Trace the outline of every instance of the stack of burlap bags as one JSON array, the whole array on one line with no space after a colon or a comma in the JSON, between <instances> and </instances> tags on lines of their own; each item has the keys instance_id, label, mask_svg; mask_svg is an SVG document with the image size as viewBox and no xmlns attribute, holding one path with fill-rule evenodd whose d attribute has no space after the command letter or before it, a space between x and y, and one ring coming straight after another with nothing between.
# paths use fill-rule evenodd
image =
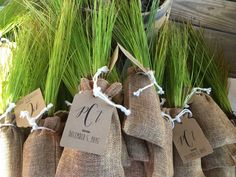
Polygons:
<instances>
[{"instance_id":1,"label":"stack of burlap bags","mask_svg":"<svg viewBox=\"0 0 236 177\"><path fill-rule=\"evenodd\" d=\"M169 177L173 177L173 164L172 141L172 130L171 123L165 120L161 115L161 110L159 98L154 86L150 88L141 93L138 97L133 95L133 92L150 84L150 81L148 77L142 74L138 74L141 72L133 68L129 68L128 73L128 77L125 84L124 102L126 107L128 107L131 111L131 115L125 118L122 125L127 148L128 154L131 161L131 165L125 167L125 176L130 177L162 177L164 176Z\"/></svg>"},{"instance_id":2,"label":"stack of burlap bags","mask_svg":"<svg viewBox=\"0 0 236 177\"><path fill-rule=\"evenodd\" d=\"M214 150L213 154L211 154L203 158L201 162L202 166L205 176L210 177L235 177L235 167L236 163L235 158L235 154L234 150L229 151L229 147L235 148L236 138L236 129L232 123L225 114L214 101L210 96L204 93L196 94L192 97L189 105L194 117L202 129L205 135L209 141L211 145Z\"/></svg>"}]
</instances>

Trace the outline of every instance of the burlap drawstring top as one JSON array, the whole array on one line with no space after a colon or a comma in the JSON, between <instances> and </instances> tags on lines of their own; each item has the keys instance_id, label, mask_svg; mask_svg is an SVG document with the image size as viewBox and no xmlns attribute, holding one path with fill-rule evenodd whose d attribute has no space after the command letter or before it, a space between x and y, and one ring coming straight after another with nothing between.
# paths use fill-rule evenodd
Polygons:
<instances>
[{"instance_id":1,"label":"burlap drawstring top","mask_svg":"<svg viewBox=\"0 0 236 177\"><path fill-rule=\"evenodd\" d=\"M107 176L112 177L124 177L124 172L122 164L121 154L122 148L122 144L121 129L119 117L116 108L113 114L109 134L107 141L106 149L103 155L98 155L90 153L82 152L76 149L64 148L64 150L57 169L56 177L66 177L64 176L73 177L103 177ZM109 86L108 82L103 79L98 79L98 85L107 96L111 98L116 95L120 93L122 89L121 83L114 83ZM92 82L87 79L81 79L80 87L81 91L90 90L92 91Z\"/></svg>"},{"instance_id":2,"label":"burlap drawstring top","mask_svg":"<svg viewBox=\"0 0 236 177\"><path fill-rule=\"evenodd\" d=\"M213 149L229 144L232 144L236 142L236 130L235 128L226 115L214 101L210 96L204 93L200 93L202 94L195 94L192 98L189 105L194 117L202 129L206 137L209 141Z\"/></svg>"},{"instance_id":3,"label":"burlap drawstring top","mask_svg":"<svg viewBox=\"0 0 236 177\"><path fill-rule=\"evenodd\" d=\"M61 136L61 129L63 128L61 125L61 118L57 116L53 117L49 117L44 120L42 120L42 126L50 129L55 131L55 132L47 130L37 130L32 132L29 136L24 144L23 153L23 171L22 176L27 177L54 177L55 175L57 166L62 152L62 148L59 144Z\"/></svg>"}]
</instances>

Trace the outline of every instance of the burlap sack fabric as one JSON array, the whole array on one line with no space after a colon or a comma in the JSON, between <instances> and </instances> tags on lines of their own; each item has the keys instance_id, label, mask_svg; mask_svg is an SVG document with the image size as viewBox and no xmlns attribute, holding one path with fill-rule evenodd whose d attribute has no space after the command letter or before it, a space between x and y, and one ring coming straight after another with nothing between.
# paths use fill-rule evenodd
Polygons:
<instances>
[{"instance_id":1,"label":"burlap sack fabric","mask_svg":"<svg viewBox=\"0 0 236 177\"><path fill-rule=\"evenodd\" d=\"M232 145L227 145L227 147L231 154L234 160L236 161L236 144L230 144Z\"/></svg>"},{"instance_id":2,"label":"burlap sack fabric","mask_svg":"<svg viewBox=\"0 0 236 177\"><path fill-rule=\"evenodd\" d=\"M150 156L150 159L148 163L145 163L145 168L147 173L147 177L173 177L174 173L173 160L173 151L172 132L172 127L170 122L171 121L165 120L165 132L162 133L165 135L164 141L165 139L165 143L164 147L162 147L155 145L151 143L148 143L149 152ZM168 114L170 114L170 110L172 109L162 109L162 111Z\"/></svg>"},{"instance_id":3,"label":"burlap sack fabric","mask_svg":"<svg viewBox=\"0 0 236 177\"><path fill-rule=\"evenodd\" d=\"M144 166L144 162L136 161L132 161L131 166L129 167L124 168L125 173L125 177L147 177L146 174Z\"/></svg>"},{"instance_id":4,"label":"burlap sack fabric","mask_svg":"<svg viewBox=\"0 0 236 177\"><path fill-rule=\"evenodd\" d=\"M140 70L136 70L136 69L132 67L128 69L128 76L125 85L124 102L126 106L131 110L131 114L124 120L123 125L123 129L126 134L142 139L162 147L165 145L164 141L165 135L162 133L165 132L165 122L161 116L160 103L158 96L157 98L157 93L154 86L147 89L142 92L139 97L133 95L133 92L150 84L151 83L149 78L143 74L140 73Z\"/></svg>"},{"instance_id":5,"label":"burlap sack fabric","mask_svg":"<svg viewBox=\"0 0 236 177\"><path fill-rule=\"evenodd\" d=\"M131 160L135 161L148 162L149 160L149 156L148 147L146 141L142 140L143 139L138 139L138 138L127 135L124 135L125 140L126 142L128 154Z\"/></svg>"},{"instance_id":6,"label":"burlap sack fabric","mask_svg":"<svg viewBox=\"0 0 236 177\"><path fill-rule=\"evenodd\" d=\"M68 148L64 148L64 150L57 169L56 176L57 177L103 177L107 176L112 177L124 177L124 172L122 164L121 154L122 148L121 127L120 122L117 111L114 111L111 122L111 125L106 148L104 155L98 155L79 151L79 150ZM118 87L120 88L121 84L117 83L112 84L109 88L107 87L108 85L106 81L100 79L98 84L102 89L109 97L114 94L114 90ZM81 79L81 88L84 90L90 90L92 89L91 85L87 79ZM111 91L106 92L107 88Z\"/></svg>"},{"instance_id":7,"label":"burlap sack fabric","mask_svg":"<svg viewBox=\"0 0 236 177\"><path fill-rule=\"evenodd\" d=\"M207 156L202 158L202 166L203 170L208 170L216 168L231 167L236 165L236 162L232 155L227 146L225 146L218 148L214 149L214 152L211 154Z\"/></svg>"},{"instance_id":8,"label":"burlap sack fabric","mask_svg":"<svg viewBox=\"0 0 236 177\"><path fill-rule=\"evenodd\" d=\"M174 177L185 177L183 176L192 177L205 177L204 173L203 172L201 164L201 160L200 158L195 160L189 161L191 162L183 163L183 162L176 148L174 146L173 150L174 162ZM177 114L181 112L181 109L177 108L170 108L165 111L166 113L170 113L168 114L172 116L170 117L175 117ZM187 115L184 115L184 117L187 117Z\"/></svg>"},{"instance_id":9,"label":"burlap sack fabric","mask_svg":"<svg viewBox=\"0 0 236 177\"><path fill-rule=\"evenodd\" d=\"M3 177L21 177L22 169L22 161L23 141L23 134L19 128L15 126L15 119L13 115L9 114L7 114L9 115L3 119L5 119L4 123L0 124L0 159L1 163L0 168L0 176ZM13 124L13 126L9 125L3 125L6 124Z\"/></svg>"},{"instance_id":10,"label":"burlap sack fabric","mask_svg":"<svg viewBox=\"0 0 236 177\"><path fill-rule=\"evenodd\" d=\"M236 176L235 173L236 175L235 171L235 167L225 167L223 168L217 168L205 171L204 170L204 174L207 176L205 177L234 177Z\"/></svg>"},{"instance_id":11,"label":"burlap sack fabric","mask_svg":"<svg viewBox=\"0 0 236 177\"><path fill-rule=\"evenodd\" d=\"M122 164L123 167L130 167L131 165L131 158L129 156L126 143L123 136L122 137L122 150L121 154Z\"/></svg>"},{"instance_id":12,"label":"burlap sack fabric","mask_svg":"<svg viewBox=\"0 0 236 177\"><path fill-rule=\"evenodd\" d=\"M209 95L202 93L200 94L196 94L192 97L190 105L190 108L192 112L194 117L202 129L206 137L209 141L213 148L221 147L228 144L232 144L236 142L236 130L232 123L230 121L225 114L214 101Z\"/></svg>"},{"instance_id":13,"label":"burlap sack fabric","mask_svg":"<svg viewBox=\"0 0 236 177\"><path fill-rule=\"evenodd\" d=\"M59 117L55 116L56 117L50 117L46 118L43 122L43 126L51 129L55 131L56 132L54 132L47 130L37 130L31 133L24 144L23 153L23 169L22 176L25 177L54 177L56 172L56 170L62 151L62 147L59 146L60 139L59 132L61 132L61 124L60 126L61 121Z\"/></svg>"},{"instance_id":14,"label":"burlap sack fabric","mask_svg":"<svg viewBox=\"0 0 236 177\"><path fill-rule=\"evenodd\" d=\"M174 152L173 150L174 156L174 177L205 177L205 176L202 169L201 164L201 160L200 158L184 164L177 151L175 147L174 148Z\"/></svg>"}]
</instances>

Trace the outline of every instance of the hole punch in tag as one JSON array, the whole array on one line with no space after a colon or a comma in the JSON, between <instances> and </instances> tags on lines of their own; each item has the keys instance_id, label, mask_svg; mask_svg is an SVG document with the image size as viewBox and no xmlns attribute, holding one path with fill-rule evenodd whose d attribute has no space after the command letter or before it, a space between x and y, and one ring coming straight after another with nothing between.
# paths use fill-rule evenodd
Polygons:
<instances>
[{"instance_id":1,"label":"hole punch in tag","mask_svg":"<svg viewBox=\"0 0 236 177\"><path fill-rule=\"evenodd\" d=\"M195 119L193 118L189 118L185 117L182 119L182 123L179 123L175 124L175 126L173 130L173 140L177 150L180 156L184 163L203 157L214 152L209 142L205 136L202 130Z\"/></svg>"},{"instance_id":2,"label":"hole punch in tag","mask_svg":"<svg viewBox=\"0 0 236 177\"><path fill-rule=\"evenodd\" d=\"M28 111L31 117L33 117L39 114L44 107L45 109L46 105L41 91L38 87L38 89L34 91L28 95L19 100L16 104L16 106L14 110L16 118L16 122L18 127L30 127L30 126L27 120L20 117L20 112L23 111Z\"/></svg>"},{"instance_id":3,"label":"hole punch in tag","mask_svg":"<svg viewBox=\"0 0 236 177\"><path fill-rule=\"evenodd\" d=\"M75 95L69 114L65 127L61 140L60 145L66 147L77 149L81 151L100 155L104 154L110 129L111 121L112 116L115 108L109 105L105 102L99 98L94 97L92 91L86 91Z\"/></svg>"}]
</instances>

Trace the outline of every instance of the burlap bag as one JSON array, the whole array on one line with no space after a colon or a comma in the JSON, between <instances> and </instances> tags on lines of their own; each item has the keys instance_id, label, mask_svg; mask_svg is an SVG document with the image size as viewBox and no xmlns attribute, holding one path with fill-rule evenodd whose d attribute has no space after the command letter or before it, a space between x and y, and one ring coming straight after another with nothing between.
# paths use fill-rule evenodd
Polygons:
<instances>
[{"instance_id":1,"label":"burlap bag","mask_svg":"<svg viewBox=\"0 0 236 177\"><path fill-rule=\"evenodd\" d=\"M216 168L220 168L234 166L236 165L236 162L233 157L227 146L225 146L218 148L214 149L214 152L211 154L207 156L202 158L202 166L203 170L208 170Z\"/></svg>"},{"instance_id":2,"label":"burlap bag","mask_svg":"<svg viewBox=\"0 0 236 177\"><path fill-rule=\"evenodd\" d=\"M174 177L205 177L205 176L202 170L201 163L201 159L197 159L190 162L184 164L177 151L175 147L174 148Z\"/></svg>"},{"instance_id":3,"label":"burlap bag","mask_svg":"<svg viewBox=\"0 0 236 177\"><path fill-rule=\"evenodd\" d=\"M230 144L232 145L227 145L227 147L231 154L234 160L236 161L236 144Z\"/></svg>"},{"instance_id":4,"label":"burlap bag","mask_svg":"<svg viewBox=\"0 0 236 177\"><path fill-rule=\"evenodd\" d=\"M0 160L1 164L0 167L0 176L3 177L21 177L22 169L22 161L23 141L23 134L19 128L15 125L15 119L13 115L7 114L9 115L5 118L5 123L1 124L0 125ZM8 125L9 126L3 124L12 124L15 126Z\"/></svg>"},{"instance_id":5,"label":"burlap bag","mask_svg":"<svg viewBox=\"0 0 236 177\"><path fill-rule=\"evenodd\" d=\"M146 177L145 169L144 167L144 163L139 161L132 161L131 166L126 168L124 168L125 173L125 177Z\"/></svg>"},{"instance_id":6,"label":"burlap bag","mask_svg":"<svg viewBox=\"0 0 236 177\"><path fill-rule=\"evenodd\" d=\"M205 177L234 177L236 176L235 173L236 175L235 171L235 167L225 167L223 168L217 168L205 171L204 170L204 174L207 176Z\"/></svg>"},{"instance_id":7,"label":"burlap bag","mask_svg":"<svg viewBox=\"0 0 236 177\"><path fill-rule=\"evenodd\" d=\"M148 143L150 158L149 162L145 163L145 166L147 177L173 177L174 173L173 160L173 152L172 133L172 126L170 122L171 121L165 120L165 132L163 132L165 136L165 148L155 145L151 143ZM163 109L162 111L169 114L169 109Z\"/></svg>"},{"instance_id":8,"label":"burlap bag","mask_svg":"<svg viewBox=\"0 0 236 177\"><path fill-rule=\"evenodd\" d=\"M128 75L127 79L125 83L124 102L126 106L131 110L131 115L127 116L123 123L123 129L126 134L142 139L157 145L161 147L165 147L165 135L162 133L165 132L165 122L161 115L160 105L160 101L158 97L154 86L145 90L141 93L139 97L134 96L133 93L139 89L145 87L151 83L149 78L143 74L140 74L140 70L135 70L133 67L128 69Z\"/></svg>"},{"instance_id":9,"label":"burlap bag","mask_svg":"<svg viewBox=\"0 0 236 177\"><path fill-rule=\"evenodd\" d=\"M111 125L106 148L104 155L98 155L79 151L79 150L68 148L64 148L64 150L57 169L56 177L90 177L123 177L124 173L121 156L122 146L121 129L120 122L117 111L114 111L111 122ZM121 84L115 83L108 88L109 92L106 92L107 88L106 85L107 85L105 80L99 80L98 84L106 94L110 97L114 90L118 87L120 88ZM84 90L92 90L91 84L87 79L81 79L81 88ZM122 90L118 90L119 92Z\"/></svg>"},{"instance_id":10,"label":"burlap bag","mask_svg":"<svg viewBox=\"0 0 236 177\"><path fill-rule=\"evenodd\" d=\"M123 136L122 137L122 150L121 154L122 164L123 167L130 167L131 165L131 158L129 156L127 148L126 143Z\"/></svg>"},{"instance_id":11,"label":"burlap bag","mask_svg":"<svg viewBox=\"0 0 236 177\"><path fill-rule=\"evenodd\" d=\"M183 163L183 162L175 146L173 147L174 163L174 177L205 177L204 173L203 172L201 164L201 160L200 158L187 163ZM168 113L172 116L170 117L175 117L180 111L181 113L181 109L177 108L171 108L165 113ZM185 116L187 116L186 114Z\"/></svg>"},{"instance_id":12,"label":"burlap bag","mask_svg":"<svg viewBox=\"0 0 236 177\"><path fill-rule=\"evenodd\" d=\"M59 146L60 138L59 133L61 133L61 121L59 117L55 116L56 117L50 117L46 118L43 122L43 126L51 129L55 131L56 132L54 132L47 130L37 130L31 133L24 144L23 153L23 169L22 176L25 177L54 177L56 172L56 170L62 151L62 147Z\"/></svg>"},{"instance_id":13,"label":"burlap bag","mask_svg":"<svg viewBox=\"0 0 236 177\"><path fill-rule=\"evenodd\" d=\"M192 98L190 104L190 108L192 112L194 117L202 129L206 137L209 141L213 148L221 147L228 144L232 144L236 142L236 130L232 123L230 121L225 114L214 101L209 95L202 93L200 94L195 94Z\"/></svg>"},{"instance_id":14,"label":"burlap bag","mask_svg":"<svg viewBox=\"0 0 236 177\"><path fill-rule=\"evenodd\" d=\"M149 155L147 143L144 140L133 137L128 135L124 135L124 136L126 142L128 154L131 160L135 161L148 162L149 160Z\"/></svg>"}]
</instances>

